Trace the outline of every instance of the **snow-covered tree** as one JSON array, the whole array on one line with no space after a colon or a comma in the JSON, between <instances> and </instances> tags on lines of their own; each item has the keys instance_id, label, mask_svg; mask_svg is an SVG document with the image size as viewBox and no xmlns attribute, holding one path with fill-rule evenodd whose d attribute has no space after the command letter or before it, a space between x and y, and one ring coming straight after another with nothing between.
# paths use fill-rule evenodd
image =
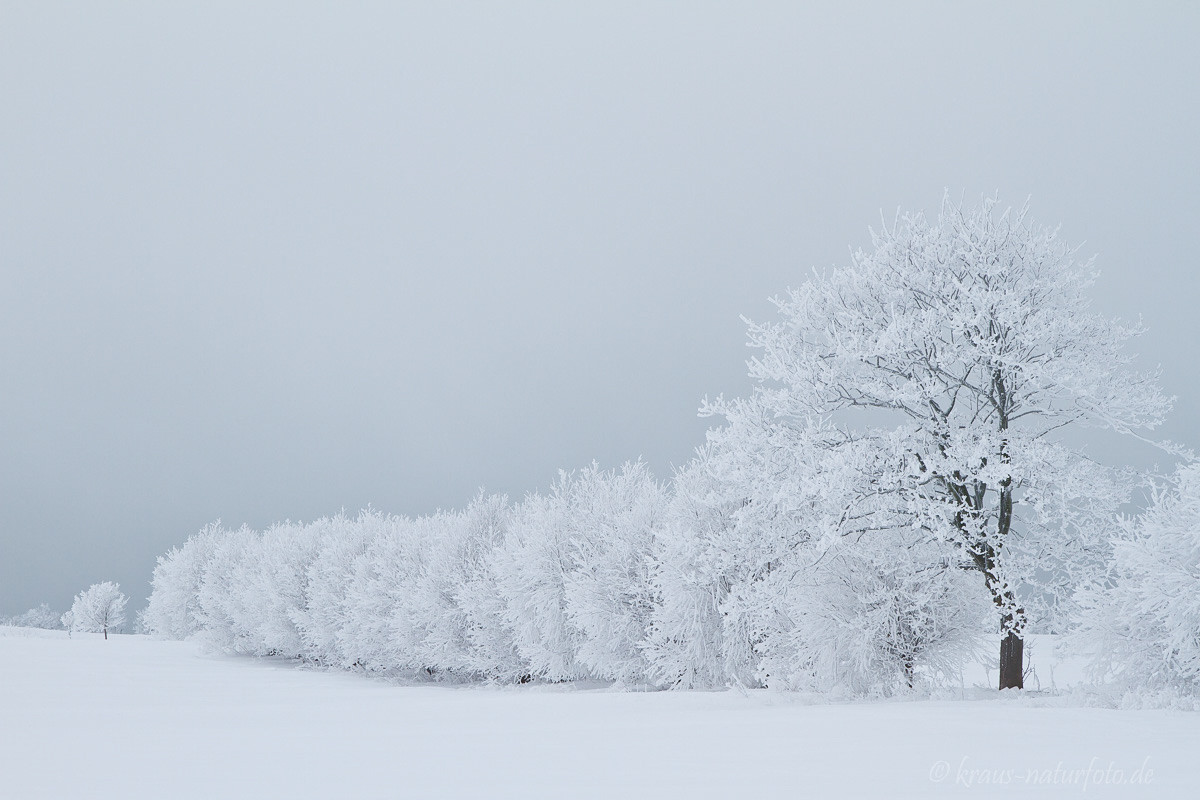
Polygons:
<instances>
[{"instance_id":1,"label":"snow-covered tree","mask_svg":"<svg viewBox=\"0 0 1200 800\"><path fill-rule=\"evenodd\" d=\"M734 538L735 517L745 501L733 484L719 477L712 446L700 448L697 458L680 468L673 479L665 524L652 546L652 581L657 595L645 644L652 678L668 688L712 688L732 683L744 685L754 682L758 661L750 635L739 619L725 613L732 586L741 581L749 571L734 553L742 549Z\"/></svg>"},{"instance_id":2,"label":"snow-covered tree","mask_svg":"<svg viewBox=\"0 0 1200 800\"><path fill-rule=\"evenodd\" d=\"M529 664L521 656L516 643L516 638L506 616L506 602L500 590L496 566L496 554L505 541L512 517L512 509L506 496L487 496L480 493L461 514L461 523L464 527L459 579L454 590L454 601L459 613L467 649L462 658L465 671L485 678L510 682L527 679L530 673Z\"/></svg>"},{"instance_id":3,"label":"snow-covered tree","mask_svg":"<svg viewBox=\"0 0 1200 800\"><path fill-rule=\"evenodd\" d=\"M462 512L440 514L436 528L430 530L426 564L414 585L412 613L424 621L423 634L417 646L418 657L427 671L465 678L517 680L530 670L516 651L513 634L503 616L503 602L491 567L494 550L503 540L507 530L510 511L506 496L486 496L481 491Z\"/></svg>"},{"instance_id":4,"label":"snow-covered tree","mask_svg":"<svg viewBox=\"0 0 1200 800\"><path fill-rule=\"evenodd\" d=\"M381 542L376 580L370 584L385 600L382 610L389 641L381 653L381 662L391 667L434 676L460 669L467 648L465 630L457 624L459 617L454 595L460 577L459 570L463 544L463 531L454 512L440 511L434 514L402 521L395 535L385 537Z\"/></svg>"},{"instance_id":5,"label":"snow-covered tree","mask_svg":"<svg viewBox=\"0 0 1200 800\"><path fill-rule=\"evenodd\" d=\"M689 470L676 478L677 498L688 502L674 518L688 526L669 530L657 555L661 605L657 608L649 645L659 677L667 684L698 685L723 682L852 694L886 694L912 686L920 679L957 673L958 664L978 646L987 599L981 588L968 580L958 562L914 526L904 496L895 489L901 481L896 458L871 437L855 436L825 423L797 420L785 425L756 399L723 404L727 425L709 432L708 443Z\"/></svg>"},{"instance_id":6,"label":"snow-covered tree","mask_svg":"<svg viewBox=\"0 0 1200 800\"><path fill-rule=\"evenodd\" d=\"M408 518L371 511L362 513L359 521L369 542L367 549L355 559L346 599L347 623L339 635L339 646L347 665L377 671L396 669L414 671L427 667L416 656L416 643L421 635L422 620L409 613L414 587L425 564L426 547L421 528Z\"/></svg>"},{"instance_id":7,"label":"snow-covered tree","mask_svg":"<svg viewBox=\"0 0 1200 800\"><path fill-rule=\"evenodd\" d=\"M61 615L51 610L48 604L43 603L38 606L30 609L23 613L12 617L4 621L3 624L19 627L50 629L57 629L62 627Z\"/></svg>"},{"instance_id":8,"label":"snow-covered tree","mask_svg":"<svg viewBox=\"0 0 1200 800\"><path fill-rule=\"evenodd\" d=\"M181 546L173 548L158 559L151 581L152 591L143 617L148 633L179 639L185 638L201 630L199 591L204 572L218 541L228 534L218 521L205 526L202 530L188 538Z\"/></svg>"},{"instance_id":9,"label":"snow-covered tree","mask_svg":"<svg viewBox=\"0 0 1200 800\"><path fill-rule=\"evenodd\" d=\"M655 531L660 528L666 503L664 491L639 461L610 472L594 464L576 472L562 472L549 494L531 494L512 511L503 543L492 557L498 588L505 601L505 622L515 636L517 651L535 676L559 681L587 677L633 682L645 679L649 667L642 647L653 604L649 557Z\"/></svg>"},{"instance_id":10,"label":"snow-covered tree","mask_svg":"<svg viewBox=\"0 0 1200 800\"><path fill-rule=\"evenodd\" d=\"M579 541L573 537L572 508L576 483L571 473L561 472L559 478L548 494L530 494L514 509L503 544L493 555L498 587L505 600L505 623L513 632L518 653L530 666L532 676L557 681L587 677L586 667L578 662L577 654L583 635L566 617L565 577L572 568Z\"/></svg>"},{"instance_id":11,"label":"snow-covered tree","mask_svg":"<svg viewBox=\"0 0 1200 800\"><path fill-rule=\"evenodd\" d=\"M245 587L247 602L258 621L253 633L262 651L268 654L294 658L302 655L307 651L302 639L300 625L308 611L308 569L315 557L324 528L321 524L277 523L265 530L261 537L261 547L250 584Z\"/></svg>"},{"instance_id":12,"label":"snow-covered tree","mask_svg":"<svg viewBox=\"0 0 1200 800\"><path fill-rule=\"evenodd\" d=\"M1156 427L1171 407L1152 376L1133 372L1124 345L1141 330L1092 312L1087 294L1097 271L1051 230L1032 224L1025 209L1000 212L993 199L972 210L945 201L935 222L914 213L872 233L873 250L854 253L850 266L818 274L776 302L780 321L750 325L750 344L761 352L749 364L759 402L782 428L831 415L890 452L904 479L898 486L915 529L956 548L945 557L961 560L977 572L997 609L1001 629L1000 688L1022 686L1023 637L1032 614L1045 614L1071 593L1103 542L1103 524L1129 496L1130 476L1099 467L1057 434L1066 427L1081 426L1139 435ZM857 418L847 415L860 408L874 412Z\"/></svg>"},{"instance_id":13,"label":"snow-covered tree","mask_svg":"<svg viewBox=\"0 0 1200 800\"><path fill-rule=\"evenodd\" d=\"M1150 509L1139 519L1130 521L1114 544L1107 575L1084 588L1079 594L1083 622L1072 638L1083 650L1090 651L1097 674L1128 689L1177 691L1189 694L1200 693L1200 466L1193 463L1180 469L1172 485L1160 488Z\"/></svg>"},{"instance_id":14,"label":"snow-covered tree","mask_svg":"<svg viewBox=\"0 0 1200 800\"><path fill-rule=\"evenodd\" d=\"M91 586L76 596L71 609L69 622L72 631L95 632L103 632L105 640L109 630L119 631L125 622L125 610L127 598L120 590L119 584L112 582L102 582Z\"/></svg>"},{"instance_id":15,"label":"snow-covered tree","mask_svg":"<svg viewBox=\"0 0 1200 800\"><path fill-rule=\"evenodd\" d=\"M334 517L319 520L313 524L321 529L317 536L318 545L307 568L308 606L297 622L304 645L305 658L327 665L344 666L351 663L342 649L342 633L349 623L351 611L347 604L355 563L366 551L370 544L370 533L360 517L355 520L340 514ZM374 513L369 510L362 514Z\"/></svg>"},{"instance_id":16,"label":"snow-covered tree","mask_svg":"<svg viewBox=\"0 0 1200 800\"><path fill-rule=\"evenodd\" d=\"M236 531L223 530L206 561L197 593L198 618L202 637L209 645L226 652L259 655L263 655L267 652L255 632L262 620L250 591L261 562L262 541L261 534L244 525Z\"/></svg>"},{"instance_id":17,"label":"snow-covered tree","mask_svg":"<svg viewBox=\"0 0 1200 800\"><path fill-rule=\"evenodd\" d=\"M665 519L666 493L642 461L625 464L619 471L602 471L594 464L576 474L570 518L575 545L572 564L564 579L564 597L567 620L582 636L576 657L596 678L632 683L646 680L649 666L643 647L656 596L651 579L651 553L653 542Z\"/></svg>"}]
</instances>

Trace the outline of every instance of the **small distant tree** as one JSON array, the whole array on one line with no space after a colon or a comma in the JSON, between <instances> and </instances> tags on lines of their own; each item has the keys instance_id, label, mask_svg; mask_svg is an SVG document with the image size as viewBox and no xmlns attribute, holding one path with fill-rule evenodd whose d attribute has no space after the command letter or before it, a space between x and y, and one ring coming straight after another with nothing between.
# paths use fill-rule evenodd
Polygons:
<instances>
[{"instance_id":1,"label":"small distant tree","mask_svg":"<svg viewBox=\"0 0 1200 800\"><path fill-rule=\"evenodd\" d=\"M69 629L74 631L95 632L103 632L105 640L110 627L115 631L125 624L125 609L128 598L120 591L119 584L105 581L91 586L77 595L70 611ZM69 624L64 614L64 624Z\"/></svg>"}]
</instances>

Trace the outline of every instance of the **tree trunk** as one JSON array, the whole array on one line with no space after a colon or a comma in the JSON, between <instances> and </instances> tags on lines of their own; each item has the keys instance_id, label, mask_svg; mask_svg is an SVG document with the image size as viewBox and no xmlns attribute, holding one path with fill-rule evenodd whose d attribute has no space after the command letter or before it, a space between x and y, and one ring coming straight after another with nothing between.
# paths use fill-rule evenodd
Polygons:
<instances>
[{"instance_id":1,"label":"tree trunk","mask_svg":"<svg viewBox=\"0 0 1200 800\"><path fill-rule=\"evenodd\" d=\"M999 690L1011 688L1023 689L1023 638L1011 631L1006 633L1001 642L999 669Z\"/></svg>"},{"instance_id":2,"label":"tree trunk","mask_svg":"<svg viewBox=\"0 0 1200 800\"><path fill-rule=\"evenodd\" d=\"M104 639L107 640L107 628L106 625L103 629Z\"/></svg>"}]
</instances>

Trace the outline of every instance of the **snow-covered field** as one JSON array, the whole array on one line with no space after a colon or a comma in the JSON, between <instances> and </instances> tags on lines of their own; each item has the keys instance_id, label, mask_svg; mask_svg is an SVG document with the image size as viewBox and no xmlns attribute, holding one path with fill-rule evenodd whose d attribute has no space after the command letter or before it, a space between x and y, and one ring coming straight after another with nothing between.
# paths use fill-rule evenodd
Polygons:
<instances>
[{"instance_id":1,"label":"snow-covered field","mask_svg":"<svg viewBox=\"0 0 1200 800\"><path fill-rule=\"evenodd\" d=\"M1054 699L1012 699L964 689L963 699L816 704L794 695L765 692L618 692L600 688L404 686L348 674L299 669L285 662L207 655L196 644L134 636L112 637L0 627L0 797L9 798L599 798L1018 797L1200 797L1200 714L1168 711L1118 711L1064 706ZM1047 686L1052 659L1043 651L1040 679ZM1059 664L1055 683L1070 680L1071 664Z\"/></svg>"}]
</instances>

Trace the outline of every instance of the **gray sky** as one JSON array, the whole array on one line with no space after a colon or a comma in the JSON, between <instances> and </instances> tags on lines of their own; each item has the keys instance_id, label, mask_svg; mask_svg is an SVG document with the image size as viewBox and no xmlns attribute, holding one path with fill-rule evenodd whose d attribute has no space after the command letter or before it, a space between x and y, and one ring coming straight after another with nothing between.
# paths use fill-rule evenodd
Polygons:
<instances>
[{"instance_id":1,"label":"gray sky","mask_svg":"<svg viewBox=\"0 0 1200 800\"><path fill-rule=\"evenodd\" d=\"M660 476L689 457L708 423L694 415L703 394L746 392L743 315L768 316L767 297L802 281L811 266L844 263L884 208L936 208L945 187L971 198L994 191L1016 205L1032 194L1034 216L1100 255L1099 308L1151 326L1138 348L1179 402L1165 436L1200 446L1200 379L1194 366L1200 286L1193 240L1200 213L1200 4L743 4L354 5L5 3L0 6L0 615L45 601L60 609L87 583L114 578L141 604L155 557L216 517L231 525L309 518L369 504L403 514L460 506L481 486L517 496L548 484L559 468L645 457ZM1121 458L1155 457L1117 447Z\"/></svg>"}]
</instances>

